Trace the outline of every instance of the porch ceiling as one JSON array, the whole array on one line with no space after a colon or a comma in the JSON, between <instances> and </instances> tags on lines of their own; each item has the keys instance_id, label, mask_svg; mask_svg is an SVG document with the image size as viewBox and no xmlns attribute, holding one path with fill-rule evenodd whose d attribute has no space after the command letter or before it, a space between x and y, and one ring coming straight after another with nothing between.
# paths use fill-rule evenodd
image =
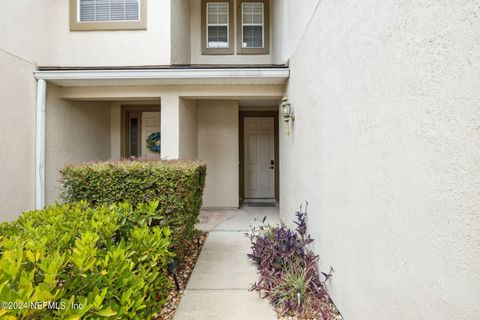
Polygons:
<instances>
[{"instance_id":1,"label":"porch ceiling","mask_svg":"<svg viewBox=\"0 0 480 320\"><path fill-rule=\"evenodd\" d=\"M56 85L66 87L116 86L173 85L234 85L238 84L257 85L273 85L284 84L287 80L289 76L289 69L285 67L249 67L247 68L171 68L153 69L83 70L43 70L34 72L35 79L43 79Z\"/></svg>"}]
</instances>

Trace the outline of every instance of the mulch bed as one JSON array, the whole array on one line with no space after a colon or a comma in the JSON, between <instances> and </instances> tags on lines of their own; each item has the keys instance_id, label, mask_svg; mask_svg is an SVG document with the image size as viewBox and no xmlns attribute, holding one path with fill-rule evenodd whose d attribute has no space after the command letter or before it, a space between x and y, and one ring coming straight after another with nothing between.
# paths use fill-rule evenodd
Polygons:
<instances>
[{"instance_id":1,"label":"mulch bed","mask_svg":"<svg viewBox=\"0 0 480 320\"><path fill-rule=\"evenodd\" d=\"M328 302L323 305L322 308L324 310L328 313L329 317L328 319L331 320L343 320L343 318L335 306L332 302ZM278 316L278 320L322 320L322 317L310 317L284 316Z\"/></svg>"},{"instance_id":2,"label":"mulch bed","mask_svg":"<svg viewBox=\"0 0 480 320\"><path fill-rule=\"evenodd\" d=\"M197 260L204 243L207 237L208 233L202 232L199 237L188 242L183 261L179 265L177 272L177 277L180 288L180 292L174 287L170 293L164 306L157 318L159 320L172 320L177 309ZM173 283L173 276L172 281Z\"/></svg>"}]
</instances>

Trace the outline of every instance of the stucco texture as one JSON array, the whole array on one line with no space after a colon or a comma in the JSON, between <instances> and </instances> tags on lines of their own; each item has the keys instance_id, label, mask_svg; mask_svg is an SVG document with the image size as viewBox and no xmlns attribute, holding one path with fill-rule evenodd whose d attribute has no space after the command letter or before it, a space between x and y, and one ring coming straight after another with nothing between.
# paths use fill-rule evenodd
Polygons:
<instances>
[{"instance_id":1,"label":"stucco texture","mask_svg":"<svg viewBox=\"0 0 480 320\"><path fill-rule=\"evenodd\" d=\"M198 159L203 160L207 162L207 168L206 187L204 192L203 207L226 208L236 208L239 204L239 178L238 127L238 101L228 100L198 100L197 126L198 130Z\"/></svg>"},{"instance_id":2,"label":"stucco texture","mask_svg":"<svg viewBox=\"0 0 480 320\"><path fill-rule=\"evenodd\" d=\"M179 113L179 156L180 159L191 159L189 160L197 159L198 151L197 126L197 100L193 99L186 99L180 98L179 105L180 112Z\"/></svg>"},{"instance_id":3,"label":"stucco texture","mask_svg":"<svg viewBox=\"0 0 480 320\"><path fill-rule=\"evenodd\" d=\"M0 121L0 164L0 221L13 220L19 215L19 211L33 209L35 202L35 182L34 178L35 140L34 131L30 128L35 128L35 111L36 89L32 73L35 67L31 62L26 61L0 50L0 108L1 112Z\"/></svg>"},{"instance_id":4,"label":"stucco texture","mask_svg":"<svg viewBox=\"0 0 480 320\"><path fill-rule=\"evenodd\" d=\"M304 15L304 1L289 1L291 72L287 93L296 115L291 135L286 134L284 126L280 126L281 178L281 216L284 221L293 220L293 212L305 200L309 201L309 231L315 240L314 249L320 256L320 269L324 271L334 268L334 276L328 283L328 291L347 320L479 319L480 309L480 8L477 1L326 1L310 4L310 19Z\"/></svg>"},{"instance_id":5,"label":"stucco texture","mask_svg":"<svg viewBox=\"0 0 480 320\"><path fill-rule=\"evenodd\" d=\"M171 37L171 64L190 64L191 49L190 18L190 0L171 0L170 9Z\"/></svg>"},{"instance_id":6,"label":"stucco texture","mask_svg":"<svg viewBox=\"0 0 480 320\"><path fill-rule=\"evenodd\" d=\"M47 91L46 118L46 201L48 205L59 200L58 195L61 191L59 170L66 165L90 161L99 161L109 159L111 154L110 145L110 102L106 101L68 101L59 98L60 88L49 84Z\"/></svg>"},{"instance_id":7,"label":"stucco texture","mask_svg":"<svg viewBox=\"0 0 480 320\"><path fill-rule=\"evenodd\" d=\"M107 31L70 31L69 18L69 1L47 0L37 1L25 0L2 1L2 12L0 12L0 33L1 47L22 57L35 61L38 65L49 66L122 66L145 65L170 65L171 46L170 19L170 0L159 0L147 1L147 30Z\"/></svg>"}]
</instances>

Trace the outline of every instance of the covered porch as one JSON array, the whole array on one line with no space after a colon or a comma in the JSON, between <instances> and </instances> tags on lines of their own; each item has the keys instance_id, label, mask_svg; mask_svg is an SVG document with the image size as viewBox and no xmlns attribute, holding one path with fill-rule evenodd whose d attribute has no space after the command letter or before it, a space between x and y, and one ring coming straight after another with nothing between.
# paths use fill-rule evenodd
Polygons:
<instances>
[{"instance_id":1,"label":"covered porch","mask_svg":"<svg viewBox=\"0 0 480 320\"><path fill-rule=\"evenodd\" d=\"M266 67L262 68L179 68L124 70L44 70L34 73L38 80L36 147L36 205L40 208L57 200L60 192L58 170L68 164L89 161L138 157L172 159L199 159L207 162L208 171L203 204L205 208L238 208L241 199L249 196L245 192L245 184L249 177L245 170L245 159L253 156L245 153L250 149L254 157L260 157L269 170L265 176L258 167L258 184L268 185L270 192L256 194L260 199L277 197L279 176L278 161L278 104L284 94L289 69L282 67ZM155 132L161 132L160 154L151 152L146 146L146 137ZM249 121L250 134L254 136L253 143L245 142L245 121L248 117L254 120Z\"/></svg>"}]
</instances>

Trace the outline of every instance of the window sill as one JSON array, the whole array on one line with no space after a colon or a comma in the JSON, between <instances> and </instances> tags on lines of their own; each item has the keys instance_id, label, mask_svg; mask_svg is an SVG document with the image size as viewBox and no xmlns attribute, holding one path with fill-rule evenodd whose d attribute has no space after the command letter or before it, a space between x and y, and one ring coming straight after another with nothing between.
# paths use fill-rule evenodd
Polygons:
<instances>
[{"instance_id":1,"label":"window sill","mask_svg":"<svg viewBox=\"0 0 480 320\"><path fill-rule=\"evenodd\" d=\"M116 22L70 22L70 31L105 31L126 30L145 30L147 29L146 25L146 21L120 21Z\"/></svg>"},{"instance_id":2,"label":"window sill","mask_svg":"<svg viewBox=\"0 0 480 320\"><path fill-rule=\"evenodd\" d=\"M269 48L240 48L237 50L237 54L240 55L268 55L269 53Z\"/></svg>"},{"instance_id":3,"label":"window sill","mask_svg":"<svg viewBox=\"0 0 480 320\"><path fill-rule=\"evenodd\" d=\"M202 48L202 55L233 55L234 53L234 49L232 48L210 48Z\"/></svg>"}]
</instances>

